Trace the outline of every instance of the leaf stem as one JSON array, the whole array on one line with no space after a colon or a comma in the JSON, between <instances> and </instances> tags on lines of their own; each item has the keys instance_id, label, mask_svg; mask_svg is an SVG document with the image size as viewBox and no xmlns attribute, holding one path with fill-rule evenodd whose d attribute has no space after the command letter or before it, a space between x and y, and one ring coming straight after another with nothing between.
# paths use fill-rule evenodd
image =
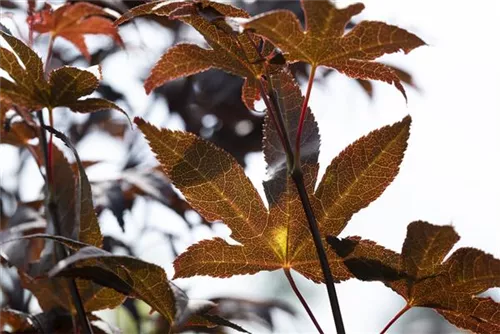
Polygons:
<instances>
[{"instance_id":1,"label":"leaf stem","mask_svg":"<svg viewBox=\"0 0 500 334\"><path fill-rule=\"evenodd\" d=\"M51 35L48 47L45 64L45 72L47 72L49 68L49 64L51 61L53 53L53 48L55 39L53 35L51 33Z\"/></svg>"},{"instance_id":2,"label":"leaf stem","mask_svg":"<svg viewBox=\"0 0 500 334\"><path fill-rule=\"evenodd\" d=\"M302 106L298 127L296 139L295 154L295 163L300 165L300 153L301 139L303 128L304 123L307 112L308 103L314 81L314 78L316 70L316 66L313 65L309 75L308 84L305 97Z\"/></svg>"},{"instance_id":3,"label":"leaf stem","mask_svg":"<svg viewBox=\"0 0 500 334\"><path fill-rule=\"evenodd\" d=\"M269 99L263 82L263 81L262 77L261 80L259 80L261 96L266 106L269 113L270 118L274 125L278 133L278 135L283 146L284 147L286 146L285 141L285 139L281 130L282 130L279 126L276 117L276 113L273 105Z\"/></svg>"},{"instance_id":4,"label":"leaf stem","mask_svg":"<svg viewBox=\"0 0 500 334\"><path fill-rule=\"evenodd\" d=\"M39 120L41 129L40 130L40 143L42 147L47 176L46 177L45 187L46 199L46 207L48 219L52 220L55 234L57 235L61 235L61 228L59 219L57 203L53 199L52 179L48 176L52 173L52 167L51 160L49 160L49 152L44 121L42 111L37 111L37 116ZM93 334L93 333L88 317L87 319L85 308L74 279L68 279L68 287L84 333L87 334ZM68 250L61 245L55 244L57 260L61 260L69 255Z\"/></svg>"},{"instance_id":5,"label":"leaf stem","mask_svg":"<svg viewBox=\"0 0 500 334\"><path fill-rule=\"evenodd\" d=\"M53 181L53 172L52 174L53 166L53 135L51 132L49 136L48 149L48 162L50 165L50 174L47 170L48 176L49 184L53 184L52 179ZM49 123L52 128L54 126L53 113L52 108L48 108L49 114ZM42 132L46 130L42 128Z\"/></svg>"},{"instance_id":6,"label":"leaf stem","mask_svg":"<svg viewBox=\"0 0 500 334\"><path fill-rule=\"evenodd\" d=\"M286 276L291 287L294 292L300 301L319 333L323 334L324 332L320 326L314 315L314 314L309 307L305 299L302 295L295 282L292 276L291 272L289 268L284 268L285 276Z\"/></svg>"},{"instance_id":7,"label":"leaf stem","mask_svg":"<svg viewBox=\"0 0 500 334\"><path fill-rule=\"evenodd\" d=\"M323 245L321 236L307 193L304 183L303 174L300 162L300 140L304 121L306 116L308 103L315 73L317 67L313 66L310 74L306 96L302 106L296 141L297 147L295 154L292 150L287 130L283 120L281 106L272 86L272 82L267 63L264 63L265 70L269 85L269 96L271 97L273 104L269 101L265 87L261 79L260 81L261 95L269 111L271 112L272 120L278 132L287 157L288 167L290 175L296 186L308 221L311 234L313 238L324 276L337 333L338 334L345 334L345 332L340 307L337 296L325 249ZM257 47L251 38L249 38L261 58L263 58Z\"/></svg>"},{"instance_id":8,"label":"leaf stem","mask_svg":"<svg viewBox=\"0 0 500 334\"><path fill-rule=\"evenodd\" d=\"M306 215L309 226L317 252L327 288L329 298L337 333L338 334L345 334L345 330L343 322L339 303L333 279L329 265L325 249L323 245L321 235L307 193L304 183L303 174L300 165L295 165L293 171L292 169L291 177L297 188L302 205Z\"/></svg>"},{"instance_id":9,"label":"leaf stem","mask_svg":"<svg viewBox=\"0 0 500 334\"><path fill-rule=\"evenodd\" d=\"M406 312L410 309L411 309L412 306L408 304L406 304L405 307L404 307L391 319L380 333L381 334L382 334L386 333L389 328Z\"/></svg>"},{"instance_id":10,"label":"leaf stem","mask_svg":"<svg viewBox=\"0 0 500 334\"><path fill-rule=\"evenodd\" d=\"M51 62L55 38L51 33L47 53L44 71L46 75L50 67L49 64ZM50 133L48 143L48 162L52 168L53 162L53 135L54 134ZM49 123L52 128L54 125L52 108L49 108ZM53 176L52 173L48 173L47 175L49 182L49 184L52 184L52 180ZM42 131L44 131L43 128Z\"/></svg>"}]
</instances>

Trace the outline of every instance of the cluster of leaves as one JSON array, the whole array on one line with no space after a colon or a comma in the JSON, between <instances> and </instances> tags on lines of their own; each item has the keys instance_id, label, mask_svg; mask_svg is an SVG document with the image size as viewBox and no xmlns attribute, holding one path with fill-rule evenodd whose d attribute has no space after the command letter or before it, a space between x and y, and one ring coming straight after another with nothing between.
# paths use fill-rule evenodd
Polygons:
<instances>
[{"instance_id":1,"label":"cluster of leaves","mask_svg":"<svg viewBox=\"0 0 500 334\"><path fill-rule=\"evenodd\" d=\"M372 20L351 25L351 18L363 10L362 3L339 9L327 0L301 1L305 24L303 28L297 11L276 10L252 17L247 11L230 5L204 0L156 1L134 7L113 24L102 7L84 2L36 11L30 1L28 23L32 32L50 33L51 39L45 69L39 57L30 47L6 32L0 33L11 49L1 48L2 68L11 78L1 78L2 124L2 142L27 149L35 159L46 182L45 203L21 203L13 216L2 222L0 237L2 261L16 268L22 286L35 296L43 311L38 315L29 314L26 301L17 297L19 308L2 308L0 327L9 326L12 331L66 332L74 326L76 315L96 333L104 331L95 324L101 320L92 312L122 305L128 297L142 300L161 316L156 328L162 332L211 331L225 325L241 332L246 330L226 319L259 320L272 330L271 309L278 308L293 313L288 307L276 302L254 302L232 298L191 302L185 292L170 282L162 268L129 255L115 255L104 244L96 213L109 208L124 229L123 211L131 208L136 196L148 196L171 208L184 218L187 211L196 209L205 224L220 220L232 230L231 238L240 244L233 245L221 238L205 240L193 245L174 260L175 278L202 275L222 277L283 269L289 276L291 269L317 283L324 283L325 279L309 227L304 201L291 174L290 155L283 146L291 138L296 138L298 159L305 190L322 239L330 243L326 253L331 272L337 281L353 278L382 281L408 301L405 310L415 306L432 307L456 326L484 333L500 331L500 304L477 295L500 284L500 261L474 248L459 249L442 262L459 237L451 227L440 227L421 222L410 223L401 256L361 237L337 238L353 215L379 197L398 174L410 133L411 117L375 130L351 144L332 161L318 184L320 138L317 124L307 105L316 67L324 66L359 80L368 93L372 91L366 80L378 80L392 84L407 98L401 81L411 82L411 78L400 78L401 71L374 61L382 55L399 51L409 52L425 43L418 37L400 28ZM262 147L267 165L268 179L263 182L268 208L245 174L237 159L212 143L191 133L158 128L137 116L135 122L149 143L168 179L157 170L137 170L135 163L127 164L118 180L94 184L94 197L82 162L70 139L52 127L52 109L64 106L75 112L92 113L84 127L91 128L95 111L114 109L125 113L116 103L103 98L82 98L96 91L101 77L89 71L67 66L55 69L46 77L54 38L61 37L73 43L86 59L92 60L83 36L87 34L110 35L118 45L123 45L116 26L133 18L150 14L189 24L205 38L209 48L183 43L171 47L154 66L144 85L148 93L170 81L214 69L219 69L244 79L238 102L242 108L255 109L255 101L263 97L268 108L263 124ZM304 99L292 71L306 73L304 64L311 65L308 90ZM76 163L70 164L61 149L46 140L46 131L62 140L73 154ZM165 90L174 108L181 108L185 95L175 100L175 90ZM23 120L14 123L4 119L12 108ZM48 109L51 119L49 127L43 124L42 108ZM182 192L186 200L182 200L173 190L170 181ZM232 147L223 136L215 140ZM192 81L185 81L182 85L192 90ZM30 114L38 110L38 123ZM71 135L81 138L77 128ZM220 103L210 103L209 111ZM237 312L234 304L246 310Z\"/></svg>"},{"instance_id":2,"label":"cluster of leaves","mask_svg":"<svg viewBox=\"0 0 500 334\"><path fill-rule=\"evenodd\" d=\"M171 284L162 268L130 256L117 256L109 252L112 245L127 246L112 238L101 235L95 212L110 208L123 225L123 210L129 208L136 196L148 196L171 208L184 218L190 206L175 193L163 173L138 168L132 153L120 178L113 182L101 182L93 185L94 190L102 190L94 200L98 205L94 208L90 186L84 168L93 165L96 161L81 161L71 142L66 136L50 127L45 127L33 118L32 112L46 108L49 112L58 107L65 107L75 112L92 113L86 122L68 130L77 143L93 125L105 126L104 130L115 135L117 126L106 124L103 120L109 119L109 108L124 112L118 105L104 98L83 98L96 90L101 78L100 67L92 71L66 66L55 69L46 77L43 63L36 53L2 26L2 68L10 78L1 77L2 123L1 144L9 144L29 151L39 167L50 188L50 196L46 197L47 207L43 207L43 200L27 203L19 201L19 194L2 193L2 228L0 235L2 246L2 264L17 268L11 275L13 286L9 287L2 282L3 302L0 327L15 332L67 333L75 325L74 317L77 312L70 285L75 284L93 332L104 332L96 324L102 321L94 315L94 311L124 305L125 296L143 300L160 314L159 330L180 332L194 328L210 328L228 326L240 331L245 331L220 316L262 321L264 325L273 327L269 312L276 307L291 312L288 306L273 302L255 302L244 300L197 301L194 305L182 291ZM62 37L74 43L86 58L90 57L83 38L84 34L109 34L121 45L116 28L111 21L99 16L106 14L101 8L85 2L73 5L67 4L55 10L47 7L29 16L28 21L33 31L50 34L52 39ZM57 146L49 144L49 157L44 150L44 130L59 137L73 151L76 162L71 165ZM15 214L4 216L4 198L9 195L17 204ZM33 295L43 309L41 313L32 316L29 311L29 302ZM245 312L230 312L221 306L228 302L248 308ZM260 319L251 318L254 313L261 314ZM58 244L65 245L63 255ZM44 164L47 157L51 160L48 166ZM48 177L49 173L55 176L51 181ZM27 300L22 296L30 292Z\"/></svg>"}]
</instances>

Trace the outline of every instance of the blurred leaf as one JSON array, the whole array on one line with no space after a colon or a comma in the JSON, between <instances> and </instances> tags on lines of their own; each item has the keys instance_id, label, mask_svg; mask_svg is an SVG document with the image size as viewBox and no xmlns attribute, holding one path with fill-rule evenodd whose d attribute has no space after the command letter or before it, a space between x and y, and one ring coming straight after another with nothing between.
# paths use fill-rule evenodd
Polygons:
<instances>
[{"instance_id":1,"label":"blurred leaf","mask_svg":"<svg viewBox=\"0 0 500 334\"><path fill-rule=\"evenodd\" d=\"M33 315L9 309L2 309L0 314L2 319L0 321L0 329L4 325L8 325L11 327L11 331L2 331L2 333L38 333L42 334L46 333L57 334L66 334L71 332L74 330L73 321L73 317L68 313L63 310L57 309L52 310L49 312L44 312ZM104 334L108 333L91 323L92 330L94 334ZM94 321L103 321L91 314L90 319Z\"/></svg>"},{"instance_id":2,"label":"blurred leaf","mask_svg":"<svg viewBox=\"0 0 500 334\"><path fill-rule=\"evenodd\" d=\"M46 222L39 212L25 205L18 204L16 210L12 216L8 218L2 223L6 225L6 229L0 231L0 243L15 238L28 234L44 232L47 226ZM29 263L39 258L44 246L43 240L18 240L2 247L2 258L5 258L10 264L20 268L26 268Z\"/></svg>"},{"instance_id":3,"label":"blurred leaf","mask_svg":"<svg viewBox=\"0 0 500 334\"><path fill-rule=\"evenodd\" d=\"M100 7L87 2L80 2L75 4L66 4L54 10L50 6L30 17L34 31L41 33L50 33L52 38L62 37L75 45L88 60L91 57L85 42L84 35L91 34L101 34L110 36L119 46L124 44L116 28L113 24L110 14Z\"/></svg>"},{"instance_id":4,"label":"blurred leaf","mask_svg":"<svg viewBox=\"0 0 500 334\"><path fill-rule=\"evenodd\" d=\"M31 139L38 137L38 129L32 127L25 122L14 122L3 126L0 130L0 135L1 139L0 144L7 144L19 147L28 146Z\"/></svg>"},{"instance_id":5,"label":"blurred leaf","mask_svg":"<svg viewBox=\"0 0 500 334\"><path fill-rule=\"evenodd\" d=\"M224 297L220 298L214 298L210 300L218 305L211 312L216 314L224 318L234 320L240 320L258 323L266 327L268 330L273 331L275 326L271 313L276 310L280 310L290 315L294 316L295 312L291 306L278 300L272 300L256 301L252 300L228 297Z\"/></svg>"},{"instance_id":6,"label":"blurred leaf","mask_svg":"<svg viewBox=\"0 0 500 334\"><path fill-rule=\"evenodd\" d=\"M6 325L10 327L12 332L25 332L28 330L35 330L35 332L39 332L31 325L30 318L31 320L31 315L16 310L4 308L0 310L0 329L4 329Z\"/></svg>"},{"instance_id":7,"label":"blurred leaf","mask_svg":"<svg viewBox=\"0 0 500 334\"><path fill-rule=\"evenodd\" d=\"M286 10L278 10L257 16L244 24L245 28L254 31L271 41L285 53L285 58L290 62L302 61L311 64L314 68L318 66L324 66L332 68L353 78L380 80L396 86L406 98L405 92L395 71L391 68L385 65L371 61L387 53L392 53L402 50L407 53L415 48L425 44L420 38L398 27L375 21L363 21L344 35L345 26L353 16L358 14L364 9L364 5L359 3L351 5L344 9L337 9L333 3L327 0L301 0L306 19L305 30L293 12Z\"/></svg>"}]
</instances>

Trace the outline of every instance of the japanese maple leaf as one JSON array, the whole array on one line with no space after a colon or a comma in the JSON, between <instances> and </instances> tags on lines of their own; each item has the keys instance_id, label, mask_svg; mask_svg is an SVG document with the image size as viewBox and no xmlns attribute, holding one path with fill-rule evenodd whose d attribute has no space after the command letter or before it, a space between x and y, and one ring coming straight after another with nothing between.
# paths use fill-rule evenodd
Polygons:
<instances>
[{"instance_id":1,"label":"japanese maple leaf","mask_svg":"<svg viewBox=\"0 0 500 334\"><path fill-rule=\"evenodd\" d=\"M293 269L316 282L323 282L323 275L297 191L287 172L285 155L277 134L267 118L265 122L264 152L268 167L269 180L263 184L269 204L269 211L256 190L234 158L212 144L189 133L164 129L160 130L139 118L134 120L145 135L168 177L184 195L191 206L208 221L221 220L232 230L231 237L242 245L233 245L220 238L202 241L190 247L174 261L175 277L188 277L196 275L207 275L217 277L227 277L238 274L253 274L262 270ZM353 214L377 198L396 176L405 151L409 134L410 118L375 131L355 142L334 159L320 183L318 189L314 191L318 169L319 139L318 128L311 113L307 114L302 139L302 158L305 182L323 235L340 233ZM288 70L282 70L271 77L288 131L293 136L297 130L303 99L298 86ZM329 248L328 253L331 270L337 279L347 279L352 275L336 254Z\"/></svg>"},{"instance_id":2,"label":"japanese maple leaf","mask_svg":"<svg viewBox=\"0 0 500 334\"><path fill-rule=\"evenodd\" d=\"M28 18L33 30L40 33L50 33L52 38L61 37L67 40L76 46L83 55L89 60L91 57L84 39L84 35L91 34L101 34L110 36L118 45L123 45L123 42L117 31L117 29L110 18L110 14L100 7L91 3L83 2L79 2L74 4L66 4L54 10L50 6Z\"/></svg>"},{"instance_id":3,"label":"japanese maple leaf","mask_svg":"<svg viewBox=\"0 0 500 334\"><path fill-rule=\"evenodd\" d=\"M377 21L362 21L344 35L344 29L353 16L358 14L364 9L364 5L360 3L351 5L344 9L339 9L331 2L327 0L302 0L301 4L305 15L305 30L293 12L286 10L276 10L256 16L244 24L244 28L249 29L271 41L285 53L285 58L290 62L302 61L311 64L313 72L318 66L324 66L332 68L353 78L380 80L396 86L406 98L405 92L396 72L386 65L371 61L385 54L392 53L402 50L407 53L415 48L425 44L420 38L400 28Z\"/></svg>"},{"instance_id":4,"label":"japanese maple leaf","mask_svg":"<svg viewBox=\"0 0 500 334\"><path fill-rule=\"evenodd\" d=\"M259 80L264 72L264 67L255 47L259 45L261 39L253 34L237 33L224 21L224 16L246 18L250 17L247 12L229 5L208 1L157 1L136 7L121 17L115 24L122 24L134 17L151 14L159 16L168 16L182 21L190 25L203 35L211 49L203 48L197 45L182 43L171 47L159 60L152 70L144 85L147 93L169 81L198 73L214 68L220 69L235 75L245 78L242 90L242 99L248 109L254 109L254 103L260 96Z\"/></svg>"},{"instance_id":5,"label":"japanese maple leaf","mask_svg":"<svg viewBox=\"0 0 500 334\"><path fill-rule=\"evenodd\" d=\"M114 109L126 114L121 108L112 102L101 98L94 98L80 99L94 92L98 86L100 78L90 71L80 69L72 67L62 67L54 70L50 73L48 81L45 79L42 61L35 52L22 42L9 34L0 31L0 35L8 42L14 53L5 48L0 48L1 63L0 68L10 76L12 80L0 76L0 99L33 111L45 107L51 109L58 107L67 107L76 112L87 113L107 109Z\"/></svg>"},{"instance_id":6,"label":"japanese maple leaf","mask_svg":"<svg viewBox=\"0 0 500 334\"><path fill-rule=\"evenodd\" d=\"M453 324L459 327L480 333L500 333L500 304L489 298L477 296L491 288L500 287L500 260L478 249L466 247L458 249L443 261L460 237L451 226L438 226L420 221L409 224L401 255L375 244L364 241L360 242L358 237L352 237L340 241L335 238L328 240L338 254L343 257L346 265L357 278L364 280L380 280L404 298L407 304L389 324L391 324L406 311L414 307L431 307Z\"/></svg>"}]
</instances>

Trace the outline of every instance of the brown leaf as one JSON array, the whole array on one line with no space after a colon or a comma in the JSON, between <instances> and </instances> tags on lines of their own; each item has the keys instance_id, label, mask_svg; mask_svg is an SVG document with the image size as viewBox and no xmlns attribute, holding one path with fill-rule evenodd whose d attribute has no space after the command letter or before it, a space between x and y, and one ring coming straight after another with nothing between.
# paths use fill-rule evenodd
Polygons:
<instances>
[{"instance_id":1,"label":"brown leaf","mask_svg":"<svg viewBox=\"0 0 500 334\"><path fill-rule=\"evenodd\" d=\"M0 311L0 329L6 328L4 326L9 326L13 332L23 332L27 330L32 330L34 329L30 322L30 315L16 310L3 308Z\"/></svg>"},{"instance_id":2,"label":"brown leaf","mask_svg":"<svg viewBox=\"0 0 500 334\"><path fill-rule=\"evenodd\" d=\"M1 35L11 47L15 54L4 48L0 48L0 55L2 59L0 66L14 81L10 81L3 77L0 78L1 95L2 100L7 99L12 103L26 107L32 110L39 109L49 104L49 88L48 83L44 80L43 64L38 55L21 41L0 30ZM19 62L16 56L17 55L22 63L22 66Z\"/></svg>"},{"instance_id":3,"label":"brown leaf","mask_svg":"<svg viewBox=\"0 0 500 334\"><path fill-rule=\"evenodd\" d=\"M420 221L409 224L407 235L400 256L379 246L368 246L363 241L355 245L356 252L342 254L342 248L336 243L331 243L338 255L343 257L347 266L352 270L352 263L363 261L363 258L371 257L374 265L370 268L366 267L361 271L353 272L357 278L364 280L380 280L399 294L407 301L407 309L413 307L428 307L434 309L449 321L459 327L479 333L492 333L500 330L500 304L489 298L484 298L476 296L491 288L500 287L500 260L478 249L472 248L458 248L446 261L442 262L459 238L452 226L438 226ZM391 276L381 274L380 268L388 268L392 269Z\"/></svg>"},{"instance_id":4,"label":"brown leaf","mask_svg":"<svg viewBox=\"0 0 500 334\"><path fill-rule=\"evenodd\" d=\"M362 21L344 35L344 28L353 16L358 14L364 9L364 5L359 3L351 5L343 9L336 8L334 4L327 0L301 0L306 20L305 30L294 13L287 10L276 10L256 16L243 25L244 27L270 40L285 53L285 58L290 62L302 61L310 64L315 68L319 66L326 66L337 70L353 78L360 79L374 79L384 81L394 85L406 96L396 72L385 65L370 62L383 55L403 50L406 54L415 48L425 44L420 38L398 27L375 21Z\"/></svg>"},{"instance_id":5,"label":"brown leaf","mask_svg":"<svg viewBox=\"0 0 500 334\"><path fill-rule=\"evenodd\" d=\"M29 145L29 141L34 138L38 138L37 129L33 128L25 122L14 122L5 127L3 126L0 130L1 144L9 144L15 146L25 146Z\"/></svg>"},{"instance_id":6,"label":"brown leaf","mask_svg":"<svg viewBox=\"0 0 500 334\"><path fill-rule=\"evenodd\" d=\"M132 257L115 255L96 247L60 236L56 236L45 234L33 234L22 239L33 239L40 238L52 240L62 244L71 249L74 253L57 264L48 274L51 282L64 280L59 277L74 277L81 278L80 283L88 287L96 284L89 284L89 280L110 288L123 294L142 299L172 323L175 315L175 305L174 298L165 273L163 269L157 266ZM82 291L79 283L79 289L84 301L88 301L86 290ZM38 279L29 283L35 285L49 279ZM91 305L86 304L86 310L89 312L96 309ZM62 294L51 297L64 298L69 296ZM102 291L111 290L100 287ZM116 307L114 303L109 307Z\"/></svg>"},{"instance_id":7,"label":"brown leaf","mask_svg":"<svg viewBox=\"0 0 500 334\"><path fill-rule=\"evenodd\" d=\"M386 126L359 139L349 146L334 159L328 167L315 193L315 199L312 203L318 223L326 234L337 235L341 232L354 213L365 207L381 195L397 175L406 149L411 120L408 115L401 121L390 126Z\"/></svg>"},{"instance_id":8,"label":"brown leaf","mask_svg":"<svg viewBox=\"0 0 500 334\"><path fill-rule=\"evenodd\" d=\"M85 2L80 2L73 4L66 4L54 10L47 8L29 17L32 23L33 30L40 33L50 33L52 38L61 37L74 44L89 61L91 57L85 42L84 35L91 34L103 34L112 37L114 41L120 45L124 44L111 20L109 13L99 6Z\"/></svg>"},{"instance_id":9,"label":"brown leaf","mask_svg":"<svg viewBox=\"0 0 500 334\"><path fill-rule=\"evenodd\" d=\"M323 277L302 205L294 185L287 174L285 158L279 147L279 139L266 118L264 149L266 160L270 165L268 171L271 179L263 184L270 204L269 213L264 207L261 199L241 168L231 156L209 143L189 133L159 129L136 117L135 122L145 135L169 179L184 195L189 204L209 221L222 220L232 231L231 237L243 245L231 245L222 239L204 240L190 247L175 260L174 265L176 270L175 277L187 277L195 275L208 275L218 277L227 277L237 274L251 274L264 270L292 268L316 282L323 282ZM317 192L313 194L318 166L319 135L313 116L309 115L305 124L302 144L303 166L307 187L319 213L322 204L325 211L321 213L321 228L324 235L333 231L339 233L353 214L378 197L396 175L405 149L409 131L410 118L375 131L350 146L332 163ZM282 108L285 122L290 132L296 132L303 100L299 88L288 71L282 71L273 76L271 80ZM352 276L340 257L332 250L328 250L330 266L337 279L346 279ZM342 215L334 219L328 218L330 210ZM332 189L340 189L341 193L329 198L326 193L335 194Z\"/></svg>"},{"instance_id":10,"label":"brown leaf","mask_svg":"<svg viewBox=\"0 0 500 334\"><path fill-rule=\"evenodd\" d=\"M48 82L44 76L42 62L36 53L19 40L5 33L0 31L1 36L5 39L12 48L15 54L4 48L0 49L2 58L1 69L5 70L14 81L10 81L3 77L0 78L1 90L1 101L5 100L17 106L31 110L37 110L45 107L51 109L58 107L67 107L77 112L87 113L107 109L114 109L120 111L128 117L125 111L111 101L98 98L90 98L82 100L79 98L93 93L98 86L100 78L89 71L66 66L54 70L50 73ZM22 65L17 59L16 55L21 59Z\"/></svg>"},{"instance_id":11,"label":"brown leaf","mask_svg":"<svg viewBox=\"0 0 500 334\"><path fill-rule=\"evenodd\" d=\"M190 44L179 44L169 49L156 64L145 83L145 88L147 93L169 81L182 77L205 71L211 68L217 68L246 79L242 89L242 100L249 109L254 109L254 101L260 97L259 81L264 72L264 67L254 45L259 45L261 39L251 34L234 32L230 26L224 21L224 16L249 18L249 15L245 11L226 4L202 0L203 1L181 1L177 2L159 1L136 7L119 19L116 23L120 24L138 16L150 14L178 19L192 26L204 36L211 49L206 49Z\"/></svg>"},{"instance_id":12,"label":"brown leaf","mask_svg":"<svg viewBox=\"0 0 500 334\"><path fill-rule=\"evenodd\" d=\"M50 271L49 276L54 277L60 276L67 277L76 277L93 281L104 286L115 289L117 291L128 296L141 299L162 315L172 324L175 317L175 300L164 270L160 267L132 257L115 255L98 248L91 246L81 248L73 245L71 246L76 252L67 258L61 261Z\"/></svg>"}]
</instances>

